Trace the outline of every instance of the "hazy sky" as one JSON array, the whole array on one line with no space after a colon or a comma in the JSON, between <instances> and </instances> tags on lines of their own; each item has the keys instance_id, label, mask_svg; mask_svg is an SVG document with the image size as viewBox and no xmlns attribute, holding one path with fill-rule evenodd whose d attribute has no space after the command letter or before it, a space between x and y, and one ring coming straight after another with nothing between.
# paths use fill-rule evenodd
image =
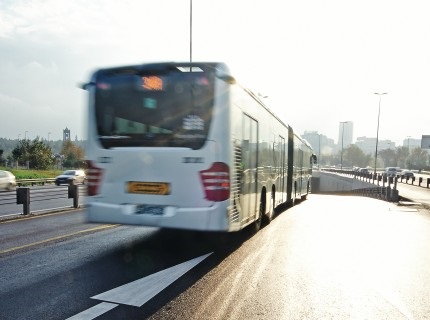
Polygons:
<instances>
[{"instance_id":1,"label":"hazy sky","mask_svg":"<svg viewBox=\"0 0 430 320\"><path fill-rule=\"evenodd\" d=\"M379 98L374 92L388 92L382 97L380 120L379 139L392 139L398 146L406 137L419 138L424 134L430 134L430 2L426 0L359 0L311 0L297 1L259 0L193 0L193 61L223 61L229 65L238 81L264 95L270 108L301 135L305 131L317 131L337 141L339 121L354 121L354 140L359 136L376 137ZM0 0L0 137L15 139L19 137L61 139L63 129L69 127L72 138L85 139L86 129L86 92L78 88L78 84L88 81L92 71L101 67L159 61L189 61L189 0L73 0Z\"/></svg>"}]
</instances>

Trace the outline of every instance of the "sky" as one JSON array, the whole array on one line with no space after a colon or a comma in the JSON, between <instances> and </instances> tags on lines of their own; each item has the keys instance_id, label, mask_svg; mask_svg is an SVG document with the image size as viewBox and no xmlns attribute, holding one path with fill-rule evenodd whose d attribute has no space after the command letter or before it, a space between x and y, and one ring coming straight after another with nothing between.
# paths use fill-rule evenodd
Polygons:
<instances>
[{"instance_id":1,"label":"sky","mask_svg":"<svg viewBox=\"0 0 430 320\"><path fill-rule=\"evenodd\" d=\"M301 1L293 0L193 0L192 5L192 61L221 61L227 63L238 82L263 95L269 108L298 133L316 131L338 142L339 122L350 121L354 123L354 141L359 137L376 137L379 105L379 139L393 140L399 147L407 137L418 139L430 133L430 18L430 2L426 0L305 0ZM87 93L78 86L88 81L92 72L99 68L159 61L190 61L190 0L73 0L0 0L0 138L16 138L62 140L62 129L69 128L73 139L85 140ZM382 96L373 94L387 92Z\"/></svg>"}]
</instances>

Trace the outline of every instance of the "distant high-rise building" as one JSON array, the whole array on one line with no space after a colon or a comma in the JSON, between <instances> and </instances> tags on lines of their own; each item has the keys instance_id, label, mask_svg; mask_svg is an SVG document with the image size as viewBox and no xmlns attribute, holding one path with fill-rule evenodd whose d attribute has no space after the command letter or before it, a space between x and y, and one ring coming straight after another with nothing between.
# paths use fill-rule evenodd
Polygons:
<instances>
[{"instance_id":1,"label":"distant high-rise building","mask_svg":"<svg viewBox=\"0 0 430 320\"><path fill-rule=\"evenodd\" d=\"M353 122L349 121L344 121L346 122L339 122L338 150L349 147L353 142Z\"/></svg>"},{"instance_id":2,"label":"distant high-rise building","mask_svg":"<svg viewBox=\"0 0 430 320\"><path fill-rule=\"evenodd\" d=\"M356 143L354 144L366 154L368 154L374 156L376 151L376 138L372 137L368 138L369 137L362 137L358 137ZM380 150L391 149L395 149L396 145L394 141L388 140L378 140L378 154Z\"/></svg>"},{"instance_id":3,"label":"distant high-rise building","mask_svg":"<svg viewBox=\"0 0 430 320\"><path fill-rule=\"evenodd\" d=\"M333 150L335 146L334 140L329 138L322 134L320 134L316 131L305 131L302 137L308 141L312 147L315 155L317 156L319 164L327 164L325 160L326 160L328 156L333 154Z\"/></svg>"},{"instance_id":4,"label":"distant high-rise building","mask_svg":"<svg viewBox=\"0 0 430 320\"><path fill-rule=\"evenodd\" d=\"M403 140L403 147L406 147L410 150L418 147L419 149L421 146L421 139L411 138L412 137L408 137Z\"/></svg>"}]
</instances>

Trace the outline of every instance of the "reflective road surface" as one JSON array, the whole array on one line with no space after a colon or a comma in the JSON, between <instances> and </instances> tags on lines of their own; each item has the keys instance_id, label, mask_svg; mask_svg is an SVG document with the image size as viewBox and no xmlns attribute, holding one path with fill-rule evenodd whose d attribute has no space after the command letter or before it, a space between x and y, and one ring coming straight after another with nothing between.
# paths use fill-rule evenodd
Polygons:
<instances>
[{"instance_id":1,"label":"reflective road surface","mask_svg":"<svg viewBox=\"0 0 430 320\"><path fill-rule=\"evenodd\" d=\"M307 200L283 212L254 236L250 230L229 237L188 232L176 232L152 228L110 225L86 224L82 210L0 223L0 319L264 319L430 319L430 213L419 206L401 206L370 198L317 195L310 195Z\"/></svg>"}]
</instances>

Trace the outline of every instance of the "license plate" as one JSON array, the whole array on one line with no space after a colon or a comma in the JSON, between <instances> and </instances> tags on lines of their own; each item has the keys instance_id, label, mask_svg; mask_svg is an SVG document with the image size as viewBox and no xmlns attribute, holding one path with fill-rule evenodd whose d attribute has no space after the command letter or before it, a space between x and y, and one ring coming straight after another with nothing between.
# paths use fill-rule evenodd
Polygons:
<instances>
[{"instance_id":1,"label":"license plate","mask_svg":"<svg viewBox=\"0 0 430 320\"><path fill-rule=\"evenodd\" d=\"M127 192L130 193L143 194L162 195L166 195L170 194L170 185L169 183L161 182L145 182L129 181L127 187Z\"/></svg>"},{"instance_id":2,"label":"license plate","mask_svg":"<svg viewBox=\"0 0 430 320\"><path fill-rule=\"evenodd\" d=\"M138 205L136 208L136 214L155 215L162 215L164 211L164 207L160 206L142 205Z\"/></svg>"}]
</instances>

